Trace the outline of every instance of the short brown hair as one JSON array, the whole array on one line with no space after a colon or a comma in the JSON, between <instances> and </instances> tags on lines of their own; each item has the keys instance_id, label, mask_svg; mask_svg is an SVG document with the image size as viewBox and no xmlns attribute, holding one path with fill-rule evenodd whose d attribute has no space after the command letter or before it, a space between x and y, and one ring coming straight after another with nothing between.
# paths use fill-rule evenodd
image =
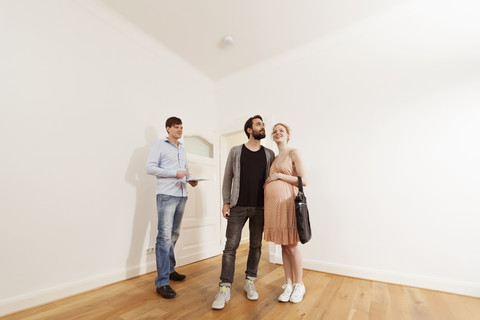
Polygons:
<instances>
[{"instance_id":1,"label":"short brown hair","mask_svg":"<svg viewBox=\"0 0 480 320\"><path fill-rule=\"evenodd\" d=\"M174 125L178 125L182 124L182 120L180 118L173 116L166 120L165 127L173 127Z\"/></svg>"}]
</instances>

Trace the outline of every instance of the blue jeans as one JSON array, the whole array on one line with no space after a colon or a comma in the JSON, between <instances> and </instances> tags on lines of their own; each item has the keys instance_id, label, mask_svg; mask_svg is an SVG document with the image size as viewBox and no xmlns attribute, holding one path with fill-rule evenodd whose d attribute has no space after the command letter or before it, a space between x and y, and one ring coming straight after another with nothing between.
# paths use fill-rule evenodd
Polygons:
<instances>
[{"instance_id":1,"label":"blue jeans","mask_svg":"<svg viewBox=\"0 0 480 320\"><path fill-rule=\"evenodd\" d=\"M223 252L222 261L221 280L220 284L229 286L233 283L234 277L236 252L240 242L242 230L247 220L249 220L249 230L250 234L249 245L249 249L246 272L246 278L255 280L257 275L258 266L261 254L262 238L264 223L264 207L244 207L236 206L231 209L227 224L225 248Z\"/></svg>"},{"instance_id":2,"label":"blue jeans","mask_svg":"<svg viewBox=\"0 0 480 320\"><path fill-rule=\"evenodd\" d=\"M174 253L174 248L179 235L181 223L185 207L187 197L179 197L161 194L157 194L158 230L158 234L156 240L156 257L157 273L158 275L155 281L156 288L161 287L169 284L169 277L170 273L175 272L174 268L176 264Z\"/></svg>"}]
</instances>

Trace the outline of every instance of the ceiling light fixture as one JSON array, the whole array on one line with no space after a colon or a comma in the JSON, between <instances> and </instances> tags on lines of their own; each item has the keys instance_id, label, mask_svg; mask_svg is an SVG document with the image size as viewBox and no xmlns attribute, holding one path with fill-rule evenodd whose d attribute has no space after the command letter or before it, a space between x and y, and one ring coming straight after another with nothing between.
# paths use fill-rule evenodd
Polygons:
<instances>
[{"instance_id":1,"label":"ceiling light fixture","mask_svg":"<svg viewBox=\"0 0 480 320\"><path fill-rule=\"evenodd\" d=\"M233 44L234 42L234 40L232 36L225 36L223 39L223 43L228 46Z\"/></svg>"}]
</instances>

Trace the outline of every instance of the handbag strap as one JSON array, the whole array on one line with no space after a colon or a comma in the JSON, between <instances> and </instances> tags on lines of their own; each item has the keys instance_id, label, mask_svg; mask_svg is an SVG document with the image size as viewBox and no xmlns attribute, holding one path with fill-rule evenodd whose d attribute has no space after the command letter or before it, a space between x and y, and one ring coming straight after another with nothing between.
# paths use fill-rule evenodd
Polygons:
<instances>
[{"instance_id":1,"label":"handbag strap","mask_svg":"<svg viewBox=\"0 0 480 320\"><path fill-rule=\"evenodd\" d=\"M298 178L298 188L299 192L303 192L303 185L302 180L300 176L296 177Z\"/></svg>"}]
</instances>

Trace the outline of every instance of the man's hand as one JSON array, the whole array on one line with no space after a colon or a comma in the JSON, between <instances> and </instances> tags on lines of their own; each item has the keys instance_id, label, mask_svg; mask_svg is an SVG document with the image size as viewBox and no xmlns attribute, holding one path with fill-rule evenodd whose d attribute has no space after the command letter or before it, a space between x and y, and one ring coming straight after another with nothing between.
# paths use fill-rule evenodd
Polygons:
<instances>
[{"instance_id":1,"label":"man's hand","mask_svg":"<svg viewBox=\"0 0 480 320\"><path fill-rule=\"evenodd\" d=\"M228 219L228 218L230 214L230 205L228 204L224 204L222 209L222 213L224 218Z\"/></svg>"},{"instance_id":2,"label":"man's hand","mask_svg":"<svg viewBox=\"0 0 480 320\"><path fill-rule=\"evenodd\" d=\"M188 176L189 176L189 172L182 170L177 170L176 174L176 178L178 179L182 179Z\"/></svg>"}]
</instances>

